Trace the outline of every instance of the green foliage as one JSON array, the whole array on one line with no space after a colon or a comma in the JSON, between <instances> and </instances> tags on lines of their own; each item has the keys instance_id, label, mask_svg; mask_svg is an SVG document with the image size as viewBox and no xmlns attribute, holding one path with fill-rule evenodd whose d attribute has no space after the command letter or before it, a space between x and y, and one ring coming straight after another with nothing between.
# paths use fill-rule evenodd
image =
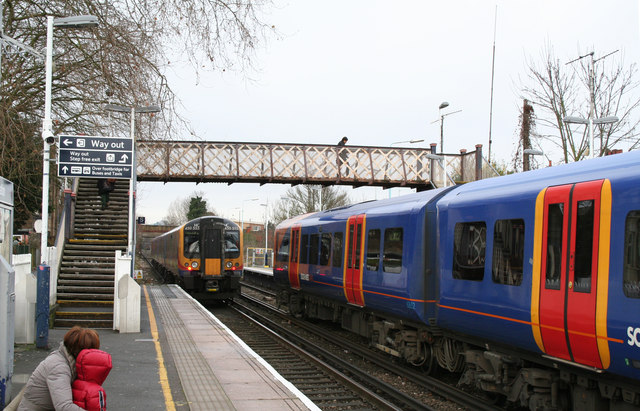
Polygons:
<instances>
[{"instance_id":1,"label":"green foliage","mask_svg":"<svg viewBox=\"0 0 640 411\"><path fill-rule=\"evenodd\" d=\"M190 198L189 207L187 213L187 220L189 221L202 216L207 215L207 201L200 196L195 196Z\"/></svg>"}]
</instances>

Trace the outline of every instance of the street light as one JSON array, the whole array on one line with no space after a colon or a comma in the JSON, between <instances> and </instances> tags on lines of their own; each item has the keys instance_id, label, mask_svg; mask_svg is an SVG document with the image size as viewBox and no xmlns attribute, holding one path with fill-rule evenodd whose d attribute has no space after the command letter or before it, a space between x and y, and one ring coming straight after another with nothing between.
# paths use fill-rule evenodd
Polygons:
<instances>
[{"instance_id":1,"label":"street light","mask_svg":"<svg viewBox=\"0 0 640 411\"><path fill-rule=\"evenodd\" d=\"M253 199L248 199L242 200L241 207L241 225L243 236L244 234L244 203L250 201L257 201L260 199L258 198L251 198Z\"/></svg>"},{"instance_id":2,"label":"street light","mask_svg":"<svg viewBox=\"0 0 640 411\"><path fill-rule=\"evenodd\" d=\"M264 265L266 268L267 264L267 260L268 240L268 202L266 203L261 203L260 205L264 207L265 207L265 250Z\"/></svg>"},{"instance_id":3,"label":"street light","mask_svg":"<svg viewBox=\"0 0 640 411\"><path fill-rule=\"evenodd\" d=\"M457 113L462 111L463 110L458 110L450 112L443 114L441 113L442 109L443 109L449 106L449 102L443 101L439 106L439 119L432 122L432 124L433 124L439 121L440 123L440 152L444 154L444 142L443 131L444 117Z\"/></svg>"},{"instance_id":4,"label":"street light","mask_svg":"<svg viewBox=\"0 0 640 411\"><path fill-rule=\"evenodd\" d=\"M392 146L398 144L402 144L407 143L412 144L426 141L423 139L416 139L412 140L409 140L394 142L389 145Z\"/></svg>"},{"instance_id":5,"label":"street light","mask_svg":"<svg viewBox=\"0 0 640 411\"><path fill-rule=\"evenodd\" d=\"M595 157L595 153L593 131L593 125L610 124L619 121L619 118L615 116L609 116L598 118L592 119L590 112L589 118L585 119L581 117L573 116L567 116L563 118L563 121L568 124L584 124L588 126L589 143L590 151L590 157L593 158Z\"/></svg>"},{"instance_id":6,"label":"street light","mask_svg":"<svg viewBox=\"0 0 640 411\"><path fill-rule=\"evenodd\" d=\"M137 168L135 144L135 113L156 113L161 111L160 107L155 105L140 107L130 107L114 104L106 104L104 110L115 112L130 113L130 137L132 141L132 175L129 183L128 228L128 241L127 250L131 258L131 274L133 274L135 266L134 237L134 225L135 199L134 194L136 190L137 182Z\"/></svg>"},{"instance_id":7,"label":"street light","mask_svg":"<svg viewBox=\"0 0 640 411\"><path fill-rule=\"evenodd\" d=\"M528 148L523 150L523 171L530 171L529 156L541 155L545 154L541 150Z\"/></svg>"},{"instance_id":8,"label":"street light","mask_svg":"<svg viewBox=\"0 0 640 411\"><path fill-rule=\"evenodd\" d=\"M50 151L50 146L55 140L52 127L51 112L52 86L53 33L53 27L72 29L89 28L98 26L98 21L97 17L89 15L60 18L55 18L52 16L47 16L47 30L46 45L45 68L45 106L42 131L43 145L43 173L42 196L42 218L41 241L41 264L46 264L46 250L48 243L48 214L49 192L49 177L50 167L49 163Z\"/></svg>"}]
</instances>

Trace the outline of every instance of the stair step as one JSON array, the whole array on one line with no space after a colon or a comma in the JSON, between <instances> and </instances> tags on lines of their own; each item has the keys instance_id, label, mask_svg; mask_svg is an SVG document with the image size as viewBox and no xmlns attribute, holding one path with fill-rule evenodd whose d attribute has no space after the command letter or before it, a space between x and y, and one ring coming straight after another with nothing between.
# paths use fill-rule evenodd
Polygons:
<instances>
[{"instance_id":1,"label":"stair step","mask_svg":"<svg viewBox=\"0 0 640 411\"><path fill-rule=\"evenodd\" d=\"M114 298L114 294L110 293L97 294L97 293L92 294L73 292L58 292L58 299L63 299L63 300L67 299L72 300L87 300L106 301L108 300L112 302Z\"/></svg>"},{"instance_id":2,"label":"stair step","mask_svg":"<svg viewBox=\"0 0 640 411\"><path fill-rule=\"evenodd\" d=\"M56 318L54 322L54 327L59 328L69 328L78 325L86 328L99 329L113 329L113 321L104 319L103 320L97 319L58 319Z\"/></svg>"},{"instance_id":3,"label":"stair step","mask_svg":"<svg viewBox=\"0 0 640 411\"><path fill-rule=\"evenodd\" d=\"M103 289L113 288L114 284L114 279L101 281L92 279L58 279L58 289L63 288L70 287L75 287L83 289L93 289L99 287Z\"/></svg>"},{"instance_id":4,"label":"stair step","mask_svg":"<svg viewBox=\"0 0 640 411\"><path fill-rule=\"evenodd\" d=\"M113 300L107 301L85 300L62 300L58 299L57 302L59 308L79 311L79 308L85 307L88 308L96 308L98 307L104 310L112 310L113 304Z\"/></svg>"},{"instance_id":5,"label":"stair step","mask_svg":"<svg viewBox=\"0 0 640 411\"><path fill-rule=\"evenodd\" d=\"M113 315L113 311L108 312L106 311L102 312L94 311L56 311L56 319L60 318L61 319L77 318L90 319L112 319Z\"/></svg>"},{"instance_id":6,"label":"stair step","mask_svg":"<svg viewBox=\"0 0 640 411\"><path fill-rule=\"evenodd\" d=\"M97 281L102 282L107 281L111 281L112 285L115 277L113 273L110 275L104 275L94 274L90 275L82 274L77 274L61 273L59 277L59 281L63 280L68 281Z\"/></svg>"}]
</instances>

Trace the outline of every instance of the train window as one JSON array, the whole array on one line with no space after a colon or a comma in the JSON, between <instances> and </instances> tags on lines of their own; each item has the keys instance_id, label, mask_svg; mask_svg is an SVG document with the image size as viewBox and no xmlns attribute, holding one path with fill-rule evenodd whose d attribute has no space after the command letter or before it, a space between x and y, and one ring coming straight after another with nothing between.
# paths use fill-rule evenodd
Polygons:
<instances>
[{"instance_id":1,"label":"train window","mask_svg":"<svg viewBox=\"0 0 640 411\"><path fill-rule=\"evenodd\" d=\"M457 223L454 230L453 275L453 279L459 279L477 281L482 281L484 276L486 241L486 222L470 222L468 223Z\"/></svg>"},{"instance_id":2,"label":"train window","mask_svg":"<svg viewBox=\"0 0 640 411\"><path fill-rule=\"evenodd\" d=\"M377 271L379 267L380 255L380 229L373 229L368 231L367 240L366 269L374 271Z\"/></svg>"},{"instance_id":3,"label":"train window","mask_svg":"<svg viewBox=\"0 0 640 411\"><path fill-rule=\"evenodd\" d=\"M289 259L289 253L290 241L289 232L287 232L283 235L280 233L277 235L276 244L279 244L276 257L276 261L281 262L287 263Z\"/></svg>"},{"instance_id":4,"label":"train window","mask_svg":"<svg viewBox=\"0 0 640 411\"><path fill-rule=\"evenodd\" d=\"M321 234L320 245L320 252L319 265L324 266L330 265L329 264L331 245L331 234L327 233Z\"/></svg>"},{"instance_id":5,"label":"train window","mask_svg":"<svg viewBox=\"0 0 640 411\"><path fill-rule=\"evenodd\" d=\"M309 262L308 255L309 243L308 239L309 235L305 234L301 236L300 253L301 251L300 258L300 263L303 264L308 264Z\"/></svg>"},{"instance_id":6,"label":"train window","mask_svg":"<svg viewBox=\"0 0 640 411\"><path fill-rule=\"evenodd\" d=\"M188 231L184 230L184 254L185 258L191 259L195 259L200 258L199 235L199 231Z\"/></svg>"},{"instance_id":7,"label":"train window","mask_svg":"<svg viewBox=\"0 0 640 411\"><path fill-rule=\"evenodd\" d=\"M333 234L332 267L342 267L343 243L343 232L337 232Z\"/></svg>"},{"instance_id":8,"label":"train window","mask_svg":"<svg viewBox=\"0 0 640 411\"><path fill-rule=\"evenodd\" d=\"M592 262L592 255L594 235L594 200L584 200L577 203L576 231L575 246L574 287L573 285L574 292L582 292L587 293L591 292Z\"/></svg>"},{"instance_id":9,"label":"train window","mask_svg":"<svg viewBox=\"0 0 640 411\"><path fill-rule=\"evenodd\" d=\"M240 258L240 235L239 231L225 231L224 235L225 243L225 258Z\"/></svg>"},{"instance_id":10,"label":"train window","mask_svg":"<svg viewBox=\"0 0 640 411\"><path fill-rule=\"evenodd\" d=\"M625 229L624 267L623 268L623 288L626 296L632 298L640 298L640 211L632 211L627 215Z\"/></svg>"},{"instance_id":11,"label":"train window","mask_svg":"<svg viewBox=\"0 0 640 411\"><path fill-rule=\"evenodd\" d=\"M363 228L363 227L362 223L358 223L356 224L357 228L357 232L356 233L357 235L355 251L355 264L354 268L360 269L359 268L361 267L360 263L361 255L361 249L360 245L362 244Z\"/></svg>"},{"instance_id":12,"label":"train window","mask_svg":"<svg viewBox=\"0 0 640 411\"><path fill-rule=\"evenodd\" d=\"M317 234L310 235L309 259L309 264L316 265L318 264L319 240L319 235Z\"/></svg>"},{"instance_id":13,"label":"train window","mask_svg":"<svg viewBox=\"0 0 640 411\"><path fill-rule=\"evenodd\" d=\"M562 250L564 207L564 203L555 203L548 206L547 254L546 269L545 288L560 290L560 278Z\"/></svg>"},{"instance_id":14,"label":"train window","mask_svg":"<svg viewBox=\"0 0 640 411\"><path fill-rule=\"evenodd\" d=\"M492 278L494 282L499 284L520 286L522 282L523 272L524 230L524 219L513 219L509 220L497 220L494 227L492 270Z\"/></svg>"},{"instance_id":15,"label":"train window","mask_svg":"<svg viewBox=\"0 0 640 411\"><path fill-rule=\"evenodd\" d=\"M353 262L352 264L353 258L353 247L354 249L353 241L348 241L347 247L348 251L347 260L347 268L352 268ZM349 230L348 239L352 239L354 235L355 225L353 224L349 224Z\"/></svg>"},{"instance_id":16,"label":"train window","mask_svg":"<svg viewBox=\"0 0 640 411\"><path fill-rule=\"evenodd\" d=\"M403 239L403 228L391 228L384 231L384 237L383 271L390 273L401 273L402 269Z\"/></svg>"}]
</instances>

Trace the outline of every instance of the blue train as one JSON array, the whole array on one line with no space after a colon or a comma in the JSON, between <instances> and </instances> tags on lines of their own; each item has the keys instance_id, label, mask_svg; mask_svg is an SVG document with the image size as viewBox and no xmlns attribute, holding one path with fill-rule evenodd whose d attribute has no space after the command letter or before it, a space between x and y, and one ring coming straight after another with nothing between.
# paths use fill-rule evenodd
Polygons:
<instances>
[{"instance_id":1,"label":"blue train","mask_svg":"<svg viewBox=\"0 0 640 411\"><path fill-rule=\"evenodd\" d=\"M640 152L632 152L376 201L291 218L277 226L274 277L279 289L277 301L295 315L338 322L344 328L366 337L371 345L430 372L441 368L460 373L460 382L533 410L637 410L640 406Z\"/></svg>"}]
</instances>

